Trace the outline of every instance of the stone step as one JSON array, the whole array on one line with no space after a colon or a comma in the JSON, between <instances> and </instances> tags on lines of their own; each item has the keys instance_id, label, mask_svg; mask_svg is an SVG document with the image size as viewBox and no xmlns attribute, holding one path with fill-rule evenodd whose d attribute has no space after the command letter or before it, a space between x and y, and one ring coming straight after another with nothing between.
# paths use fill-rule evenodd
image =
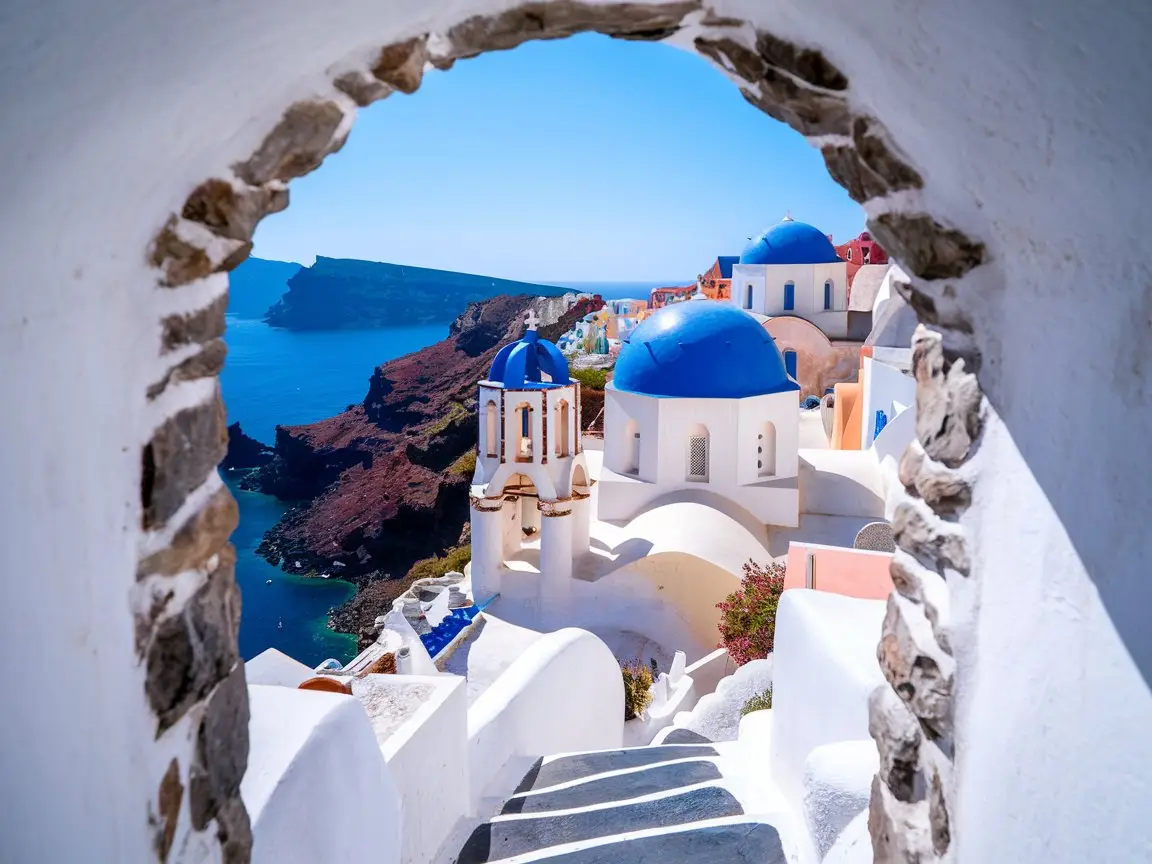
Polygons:
<instances>
[{"instance_id":1,"label":"stone step","mask_svg":"<svg viewBox=\"0 0 1152 864\"><path fill-rule=\"evenodd\" d=\"M542 791L517 794L508 800L501 810L501 814L534 813L578 808L633 799L721 779L720 769L715 763L706 759L691 759L642 767L625 772L594 776L566 786L546 788Z\"/></svg>"},{"instance_id":2,"label":"stone step","mask_svg":"<svg viewBox=\"0 0 1152 864\"><path fill-rule=\"evenodd\" d=\"M712 740L704 736L689 729L683 728L678 728L667 734L661 743L661 746L684 744L712 744Z\"/></svg>"},{"instance_id":3,"label":"stone step","mask_svg":"<svg viewBox=\"0 0 1152 864\"><path fill-rule=\"evenodd\" d=\"M478 827L465 843L457 859L457 864L479 864L534 852L551 847L650 829L682 825L714 819L743 815L743 809L731 793L719 786L703 786L666 796L611 806L539 815L521 815L499 818Z\"/></svg>"},{"instance_id":4,"label":"stone step","mask_svg":"<svg viewBox=\"0 0 1152 864\"><path fill-rule=\"evenodd\" d=\"M652 765L690 758L716 756L717 752L713 747L696 745L655 746L591 752L559 756L546 761L538 760L529 771L515 790L514 794L540 789L609 772Z\"/></svg>"},{"instance_id":5,"label":"stone step","mask_svg":"<svg viewBox=\"0 0 1152 864\"><path fill-rule=\"evenodd\" d=\"M701 825L570 845L492 861L491 864L531 864L536 861L545 864L786 864L787 860L778 831L770 824L752 819L742 820L726 820L721 824Z\"/></svg>"}]
</instances>

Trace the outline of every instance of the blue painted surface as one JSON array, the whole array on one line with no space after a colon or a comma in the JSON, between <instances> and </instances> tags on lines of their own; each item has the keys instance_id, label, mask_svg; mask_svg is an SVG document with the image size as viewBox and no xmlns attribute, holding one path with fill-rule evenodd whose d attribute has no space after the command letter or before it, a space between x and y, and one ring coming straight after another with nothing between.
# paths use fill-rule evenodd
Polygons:
<instances>
[{"instance_id":1,"label":"blue painted surface","mask_svg":"<svg viewBox=\"0 0 1152 864\"><path fill-rule=\"evenodd\" d=\"M824 285L824 310L831 310L832 306L832 285L831 281L826 281Z\"/></svg>"},{"instance_id":2,"label":"blue painted surface","mask_svg":"<svg viewBox=\"0 0 1152 864\"><path fill-rule=\"evenodd\" d=\"M652 396L682 398L739 398L800 389L789 377L776 344L754 317L729 304L705 301L691 301L669 305L655 312L639 324L623 345L615 370L613 384L616 389Z\"/></svg>"},{"instance_id":3,"label":"blue painted surface","mask_svg":"<svg viewBox=\"0 0 1152 864\"><path fill-rule=\"evenodd\" d=\"M791 282L787 282L784 287L784 310L789 311L794 310L795 306L795 285Z\"/></svg>"},{"instance_id":4,"label":"blue painted surface","mask_svg":"<svg viewBox=\"0 0 1152 864\"><path fill-rule=\"evenodd\" d=\"M721 278L728 279L732 279L732 266L740 260L739 256L719 256L718 259Z\"/></svg>"},{"instance_id":5,"label":"blue painted surface","mask_svg":"<svg viewBox=\"0 0 1152 864\"><path fill-rule=\"evenodd\" d=\"M798 366L797 357L797 352L793 350L788 350L784 352L784 361L786 370L789 376L793 378L797 378L797 370Z\"/></svg>"},{"instance_id":6,"label":"blue painted surface","mask_svg":"<svg viewBox=\"0 0 1152 864\"><path fill-rule=\"evenodd\" d=\"M570 384L567 362L557 347L549 341L540 339L536 330L527 330L520 341L506 345L500 350L494 360L488 376L489 381L501 383L510 388L558 386ZM550 375L551 383L542 381L541 372Z\"/></svg>"},{"instance_id":7,"label":"blue painted surface","mask_svg":"<svg viewBox=\"0 0 1152 864\"><path fill-rule=\"evenodd\" d=\"M439 625L430 632L419 637L433 660L465 628L470 625L482 608L473 605L451 610Z\"/></svg>"},{"instance_id":8,"label":"blue painted surface","mask_svg":"<svg viewBox=\"0 0 1152 864\"><path fill-rule=\"evenodd\" d=\"M876 412L873 439L877 437L885 427L887 423L887 418L886 413L882 410L877 410Z\"/></svg>"},{"instance_id":9,"label":"blue painted surface","mask_svg":"<svg viewBox=\"0 0 1152 864\"><path fill-rule=\"evenodd\" d=\"M835 263L840 260L832 244L823 232L809 224L795 221L785 221L767 230L751 240L742 253L739 263L761 265Z\"/></svg>"}]
</instances>

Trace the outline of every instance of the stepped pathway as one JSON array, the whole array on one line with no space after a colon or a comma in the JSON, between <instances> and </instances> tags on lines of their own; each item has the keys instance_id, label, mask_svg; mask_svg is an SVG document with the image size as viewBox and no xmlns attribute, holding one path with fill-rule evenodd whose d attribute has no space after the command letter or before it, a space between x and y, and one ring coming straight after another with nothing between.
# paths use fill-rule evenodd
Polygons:
<instances>
[{"instance_id":1,"label":"stepped pathway","mask_svg":"<svg viewBox=\"0 0 1152 864\"><path fill-rule=\"evenodd\" d=\"M710 864L783 864L798 861L791 815L771 783L756 775L758 767L734 742L715 744L695 733L682 730L667 743L655 746L552 756L537 760L496 815L472 831L456 858L456 864L525 864L537 861L553 864L612 864L625 861L637 864L677 864L706 861Z\"/></svg>"}]
</instances>

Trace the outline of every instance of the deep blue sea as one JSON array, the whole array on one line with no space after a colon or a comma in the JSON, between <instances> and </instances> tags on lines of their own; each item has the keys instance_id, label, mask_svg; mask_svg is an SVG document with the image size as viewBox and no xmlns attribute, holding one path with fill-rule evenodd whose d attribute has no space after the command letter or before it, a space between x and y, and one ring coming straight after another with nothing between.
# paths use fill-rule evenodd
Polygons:
<instances>
[{"instance_id":1,"label":"deep blue sea","mask_svg":"<svg viewBox=\"0 0 1152 864\"><path fill-rule=\"evenodd\" d=\"M259 318L259 313L234 303L227 318L228 359L221 380L230 423L239 420L246 434L272 445L276 426L306 423L332 416L364 398L373 369L386 361L420 349L447 336L448 325L426 325L361 331L295 332L268 327ZM355 638L330 631L327 626L328 611L350 598L356 589L348 582L291 576L254 553L262 538L290 505L269 496L240 490L226 471L225 479L240 504L240 526L232 537L238 553L236 573L243 599L240 648L245 660L272 646L311 666L331 656L345 663L355 655ZM598 293L608 299L646 296L651 288L670 283L554 283L577 290ZM233 294L245 289L234 282Z\"/></svg>"}]
</instances>

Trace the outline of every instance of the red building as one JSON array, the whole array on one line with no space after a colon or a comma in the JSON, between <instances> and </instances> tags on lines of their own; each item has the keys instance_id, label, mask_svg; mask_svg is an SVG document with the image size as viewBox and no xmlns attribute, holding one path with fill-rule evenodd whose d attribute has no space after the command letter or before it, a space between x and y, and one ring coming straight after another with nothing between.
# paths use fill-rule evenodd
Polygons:
<instances>
[{"instance_id":1,"label":"red building","mask_svg":"<svg viewBox=\"0 0 1152 864\"><path fill-rule=\"evenodd\" d=\"M835 250L839 257L848 263L847 272L848 284L850 289L856 273L861 266L869 264L888 264L888 257L886 251L872 238L869 232L865 231L856 238L842 245L835 246Z\"/></svg>"}]
</instances>

